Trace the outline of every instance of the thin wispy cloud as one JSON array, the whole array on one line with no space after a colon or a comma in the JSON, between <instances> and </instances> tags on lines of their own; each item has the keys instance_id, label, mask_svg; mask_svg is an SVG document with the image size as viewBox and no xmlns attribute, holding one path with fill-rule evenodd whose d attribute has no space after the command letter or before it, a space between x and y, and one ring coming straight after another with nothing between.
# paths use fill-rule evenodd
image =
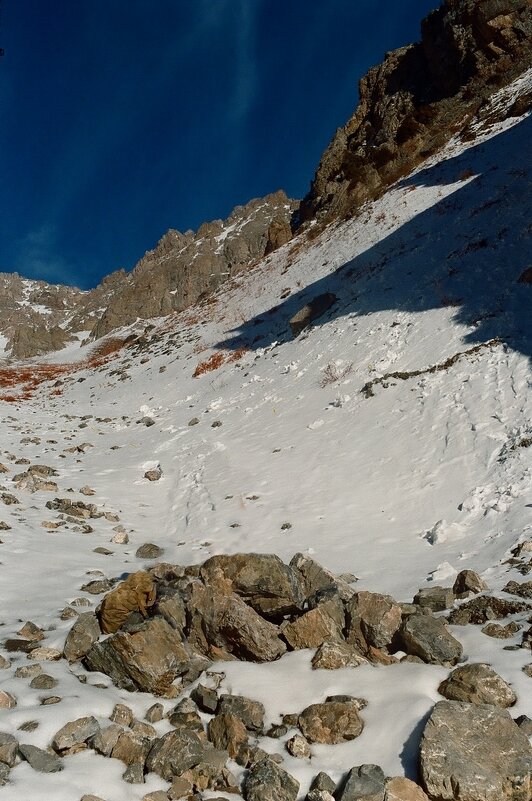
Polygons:
<instances>
[{"instance_id":1,"label":"thin wispy cloud","mask_svg":"<svg viewBox=\"0 0 532 801\"><path fill-rule=\"evenodd\" d=\"M54 254L57 250L56 239L56 229L47 223L29 232L18 244L18 257L14 269L26 277L57 283L72 284L72 271L62 258Z\"/></svg>"},{"instance_id":2,"label":"thin wispy cloud","mask_svg":"<svg viewBox=\"0 0 532 801\"><path fill-rule=\"evenodd\" d=\"M256 39L258 19L261 6L260 0L239 0L237 4L235 34L235 80L233 96L231 107L231 115L236 122L241 122L246 118L252 106L257 90L257 72Z\"/></svg>"}]
</instances>

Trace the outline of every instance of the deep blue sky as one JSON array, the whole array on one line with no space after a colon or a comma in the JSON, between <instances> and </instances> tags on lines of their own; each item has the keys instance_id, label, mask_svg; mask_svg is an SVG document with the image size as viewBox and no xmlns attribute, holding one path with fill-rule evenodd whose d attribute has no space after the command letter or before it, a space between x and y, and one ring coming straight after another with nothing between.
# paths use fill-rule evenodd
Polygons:
<instances>
[{"instance_id":1,"label":"deep blue sky","mask_svg":"<svg viewBox=\"0 0 532 801\"><path fill-rule=\"evenodd\" d=\"M234 206L283 187L292 198L305 195L320 157L335 129L346 121L357 104L357 80L371 66L381 61L385 51L419 39L419 21L439 0L237 0L1 0L0 44L6 52L0 63L0 271L16 271L26 276L92 287L104 275L120 267L130 268L171 227L184 231L212 219L226 217Z\"/></svg>"}]
</instances>

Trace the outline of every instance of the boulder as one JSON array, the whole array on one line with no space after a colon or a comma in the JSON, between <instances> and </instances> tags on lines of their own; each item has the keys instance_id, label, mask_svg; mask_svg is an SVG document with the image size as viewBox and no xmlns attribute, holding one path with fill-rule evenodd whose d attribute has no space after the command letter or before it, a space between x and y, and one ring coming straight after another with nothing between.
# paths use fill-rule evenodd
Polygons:
<instances>
[{"instance_id":1,"label":"boulder","mask_svg":"<svg viewBox=\"0 0 532 801\"><path fill-rule=\"evenodd\" d=\"M458 597L462 596L468 593L477 594L486 590L487 590L487 585L475 571L467 569L459 572L453 585L453 593Z\"/></svg>"},{"instance_id":2,"label":"boulder","mask_svg":"<svg viewBox=\"0 0 532 801\"><path fill-rule=\"evenodd\" d=\"M531 798L530 775L532 768L532 748L527 737L511 718L507 711L491 705L478 705L455 701L441 701L435 705L423 732L420 748L420 769L423 787L431 800L444 801L527 801Z\"/></svg>"},{"instance_id":3,"label":"boulder","mask_svg":"<svg viewBox=\"0 0 532 801\"><path fill-rule=\"evenodd\" d=\"M312 667L315 669L322 669L333 670L348 667L357 667L363 664L367 664L368 660L353 646L343 641L334 641L332 642L324 642L316 651L312 659Z\"/></svg>"},{"instance_id":4,"label":"boulder","mask_svg":"<svg viewBox=\"0 0 532 801\"><path fill-rule=\"evenodd\" d=\"M414 614L405 619L400 630L400 636L405 650L408 654L420 657L423 661L431 664L450 665L456 664L462 654L462 646L449 631L444 620L430 616Z\"/></svg>"},{"instance_id":5,"label":"boulder","mask_svg":"<svg viewBox=\"0 0 532 801\"><path fill-rule=\"evenodd\" d=\"M92 646L98 639L101 633L99 624L96 615L91 612L86 612L80 614L69 632L66 639L64 649L64 656L70 662L74 662L85 656Z\"/></svg>"},{"instance_id":6,"label":"boulder","mask_svg":"<svg viewBox=\"0 0 532 801\"><path fill-rule=\"evenodd\" d=\"M99 671L108 675L118 687L132 691L139 690L161 695L165 693L176 678L187 672L190 658L190 653L175 630L163 618L152 618L140 625L135 631L127 632L121 631L94 645L85 656L84 663L89 670Z\"/></svg>"},{"instance_id":7,"label":"boulder","mask_svg":"<svg viewBox=\"0 0 532 801\"><path fill-rule=\"evenodd\" d=\"M384 801L385 776L382 770L379 766L372 764L366 764L352 768L349 772L337 796L337 801Z\"/></svg>"},{"instance_id":8,"label":"boulder","mask_svg":"<svg viewBox=\"0 0 532 801\"><path fill-rule=\"evenodd\" d=\"M385 783L384 801L429 801L428 797L421 787L414 782L404 777L395 777L387 779L386 784Z\"/></svg>"},{"instance_id":9,"label":"boulder","mask_svg":"<svg viewBox=\"0 0 532 801\"><path fill-rule=\"evenodd\" d=\"M221 694L217 709L218 714L228 713L237 717L241 720L248 731L258 734L263 732L265 709L262 703L247 698L243 696L227 694Z\"/></svg>"},{"instance_id":10,"label":"boulder","mask_svg":"<svg viewBox=\"0 0 532 801\"><path fill-rule=\"evenodd\" d=\"M26 744L19 744L19 751L23 759L28 762L33 769L40 772L47 773L58 772L64 769L62 762L57 756L32 745Z\"/></svg>"},{"instance_id":11,"label":"boulder","mask_svg":"<svg viewBox=\"0 0 532 801\"><path fill-rule=\"evenodd\" d=\"M489 665L480 663L469 663L455 669L446 680L441 683L438 689L441 695L449 700L464 701L475 704L490 704L505 708L514 705L517 700L517 696L511 688Z\"/></svg>"},{"instance_id":12,"label":"boulder","mask_svg":"<svg viewBox=\"0 0 532 801\"><path fill-rule=\"evenodd\" d=\"M88 717L84 717L68 723L61 728L55 735L52 741L52 746L56 752L64 751L74 746L87 741L99 733L100 728L98 722L92 715Z\"/></svg>"},{"instance_id":13,"label":"boulder","mask_svg":"<svg viewBox=\"0 0 532 801\"><path fill-rule=\"evenodd\" d=\"M299 576L293 568L284 564L277 555L249 553L251 554L220 555L212 557L201 566L200 575L207 584L215 577L217 570L221 570L224 577L232 582L233 590L257 611L260 615L269 619L273 619L300 611L304 600L302 584Z\"/></svg>"},{"instance_id":14,"label":"boulder","mask_svg":"<svg viewBox=\"0 0 532 801\"><path fill-rule=\"evenodd\" d=\"M346 580L325 568L306 554L300 553L296 553L290 562L290 566L296 570L300 575L303 581L304 589L304 593L307 598L322 590L334 590L344 602L351 598L355 591ZM357 579L352 577L354 582Z\"/></svg>"},{"instance_id":15,"label":"boulder","mask_svg":"<svg viewBox=\"0 0 532 801\"><path fill-rule=\"evenodd\" d=\"M413 602L423 608L428 608L435 612L443 611L452 607L455 600L454 589L438 586L419 589L413 600Z\"/></svg>"},{"instance_id":16,"label":"boulder","mask_svg":"<svg viewBox=\"0 0 532 801\"><path fill-rule=\"evenodd\" d=\"M245 778L243 786L243 796L246 801L296 801L299 790L299 783L289 774L268 758L254 764Z\"/></svg>"},{"instance_id":17,"label":"boulder","mask_svg":"<svg viewBox=\"0 0 532 801\"><path fill-rule=\"evenodd\" d=\"M154 741L146 760L146 770L155 772L167 781L172 781L173 776L179 776L185 771L200 763L208 746L204 738L195 732L183 730L169 732L162 737Z\"/></svg>"},{"instance_id":18,"label":"boulder","mask_svg":"<svg viewBox=\"0 0 532 801\"><path fill-rule=\"evenodd\" d=\"M356 593L347 604L347 622L346 639L364 652L370 646L380 649L389 647L401 624L402 616L401 608L391 596L363 591Z\"/></svg>"},{"instance_id":19,"label":"boulder","mask_svg":"<svg viewBox=\"0 0 532 801\"><path fill-rule=\"evenodd\" d=\"M326 602L300 616L283 628L283 636L292 649L317 648L326 641L339 641L343 639L341 629L328 612Z\"/></svg>"},{"instance_id":20,"label":"boulder","mask_svg":"<svg viewBox=\"0 0 532 801\"><path fill-rule=\"evenodd\" d=\"M314 704L308 707L299 715L298 722L300 730L308 741L312 743L319 743L334 744L349 741L359 736L363 729L363 722L359 715L358 707L355 701L347 700L345 701L330 701L323 703Z\"/></svg>"},{"instance_id":21,"label":"boulder","mask_svg":"<svg viewBox=\"0 0 532 801\"><path fill-rule=\"evenodd\" d=\"M457 608L452 610L449 616L449 622L455 625L465 625L469 623L478 624L482 624L494 620L502 619L508 616L525 611L532 607L524 601L516 601L509 599L503 599L487 595L480 595L462 604Z\"/></svg>"},{"instance_id":22,"label":"boulder","mask_svg":"<svg viewBox=\"0 0 532 801\"><path fill-rule=\"evenodd\" d=\"M314 297L306 304L291 318L289 322L292 335L295 338L316 319L320 317L337 302L337 297L334 293L328 292Z\"/></svg>"},{"instance_id":23,"label":"boulder","mask_svg":"<svg viewBox=\"0 0 532 801\"><path fill-rule=\"evenodd\" d=\"M219 713L208 722L208 738L216 749L222 749L227 751L232 758L236 757L241 747L247 743L248 735L246 728L241 720L233 714L227 713Z\"/></svg>"}]
</instances>

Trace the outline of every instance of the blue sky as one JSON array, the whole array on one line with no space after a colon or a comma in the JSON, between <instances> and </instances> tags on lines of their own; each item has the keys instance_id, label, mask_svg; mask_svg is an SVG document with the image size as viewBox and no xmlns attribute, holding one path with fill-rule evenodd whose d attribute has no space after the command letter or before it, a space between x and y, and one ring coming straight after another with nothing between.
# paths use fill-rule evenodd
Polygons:
<instances>
[{"instance_id":1,"label":"blue sky","mask_svg":"<svg viewBox=\"0 0 532 801\"><path fill-rule=\"evenodd\" d=\"M90 288L115 268L131 269L147 249L151 249L168 228L195 229L204 221L226 217L234 206L281 188L294 198L304 196L322 153L337 127L345 122L356 106L358 78L381 59L386 51L418 39L420 19L439 3L435 0L372 1L366 0L1 0L0 45L6 52L0 63L0 271L18 271L21 275Z\"/></svg>"}]
</instances>

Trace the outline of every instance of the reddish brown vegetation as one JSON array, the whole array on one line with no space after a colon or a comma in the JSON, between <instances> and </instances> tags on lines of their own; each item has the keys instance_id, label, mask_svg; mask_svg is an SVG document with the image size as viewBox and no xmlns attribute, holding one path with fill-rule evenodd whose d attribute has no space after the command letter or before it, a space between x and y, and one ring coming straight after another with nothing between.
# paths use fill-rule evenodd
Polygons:
<instances>
[{"instance_id":1,"label":"reddish brown vegetation","mask_svg":"<svg viewBox=\"0 0 532 801\"><path fill-rule=\"evenodd\" d=\"M125 339L112 338L104 341L98 345L87 359L73 364L30 364L4 367L0 369L0 390L13 390L9 392L0 394L0 401L15 403L30 399L38 387L47 382L55 381L63 376L75 373L83 369L100 367L108 362L110 356L118 352L123 347ZM57 396L62 394L62 390L58 388L53 390L51 394Z\"/></svg>"},{"instance_id":2,"label":"reddish brown vegetation","mask_svg":"<svg viewBox=\"0 0 532 801\"><path fill-rule=\"evenodd\" d=\"M225 363L232 363L237 361L247 352L248 348L241 348L229 353L221 351L219 351L213 354L206 360L198 364L193 374L193 377L198 377L221 367Z\"/></svg>"}]
</instances>

